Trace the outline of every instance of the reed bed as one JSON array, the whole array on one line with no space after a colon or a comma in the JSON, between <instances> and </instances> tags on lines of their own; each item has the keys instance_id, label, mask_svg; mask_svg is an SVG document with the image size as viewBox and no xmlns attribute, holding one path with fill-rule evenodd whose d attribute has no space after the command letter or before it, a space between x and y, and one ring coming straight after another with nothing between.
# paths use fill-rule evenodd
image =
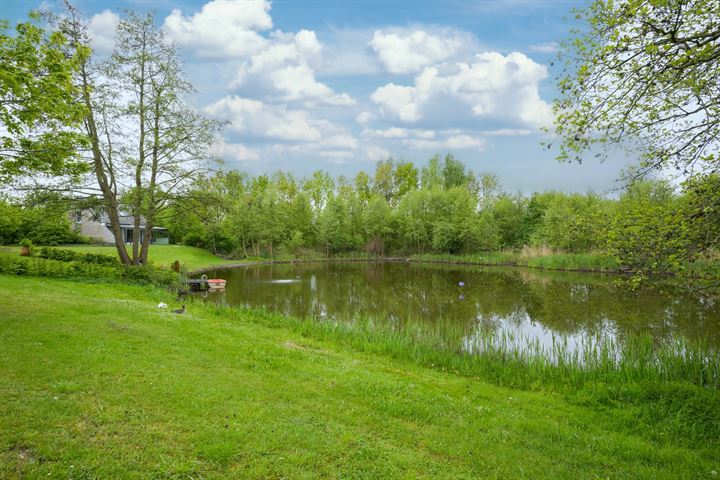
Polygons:
<instances>
[{"instance_id":1,"label":"reed bed","mask_svg":"<svg viewBox=\"0 0 720 480\"><path fill-rule=\"evenodd\" d=\"M620 271L620 265L618 261L610 256L602 253L567 253L555 251L548 247L525 247L519 251L484 252L475 254L455 255L433 254L417 255L410 257L410 261L418 261L497 266L518 266L542 269L597 272L615 272Z\"/></svg>"},{"instance_id":2,"label":"reed bed","mask_svg":"<svg viewBox=\"0 0 720 480\"><path fill-rule=\"evenodd\" d=\"M578 345L576 340L561 336L553 336L550 347L536 340L510 331L468 331L462 327L449 323L406 322L402 324L369 318L359 318L351 322L293 318L262 309L251 309L242 312L265 323L285 327L290 326L302 334L320 339L332 339L360 350L411 360L429 366L490 380L501 385L524 388L542 385L554 388L566 386L578 387L590 382L652 382L659 383L678 382L716 391L720 389L720 354L704 341L683 341L678 339L660 342L647 335L634 335L620 339L608 337L583 337ZM236 309L221 305L207 305L223 316L237 314Z\"/></svg>"}]
</instances>

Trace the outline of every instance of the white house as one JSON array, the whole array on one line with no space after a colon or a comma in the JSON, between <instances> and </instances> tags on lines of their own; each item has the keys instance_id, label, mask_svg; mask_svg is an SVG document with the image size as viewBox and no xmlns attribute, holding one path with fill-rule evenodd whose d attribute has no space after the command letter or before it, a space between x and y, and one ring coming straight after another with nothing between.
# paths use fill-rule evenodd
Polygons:
<instances>
[{"instance_id":1,"label":"white house","mask_svg":"<svg viewBox=\"0 0 720 480\"><path fill-rule=\"evenodd\" d=\"M84 210L76 212L74 220L76 226L76 230L80 235L101 243L113 244L115 240L111 228L111 224L108 215L104 213L100 214L96 214L88 210ZM126 243L132 243L134 230L134 216L121 212L119 218L123 241ZM166 228L161 227L153 227L153 233L152 244L169 244L169 239ZM146 223L145 219L141 215L139 224L140 234L140 241L142 242L145 235Z\"/></svg>"}]
</instances>

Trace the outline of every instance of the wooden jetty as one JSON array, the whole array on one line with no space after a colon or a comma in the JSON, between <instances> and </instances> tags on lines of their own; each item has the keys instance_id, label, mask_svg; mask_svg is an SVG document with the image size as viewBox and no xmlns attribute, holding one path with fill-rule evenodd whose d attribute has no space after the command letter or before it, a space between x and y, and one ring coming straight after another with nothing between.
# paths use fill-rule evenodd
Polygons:
<instances>
[{"instance_id":1,"label":"wooden jetty","mask_svg":"<svg viewBox=\"0 0 720 480\"><path fill-rule=\"evenodd\" d=\"M222 279L208 279L206 275L202 275L199 279L187 279L186 282L191 291L224 290L226 284L226 280Z\"/></svg>"},{"instance_id":2,"label":"wooden jetty","mask_svg":"<svg viewBox=\"0 0 720 480\"><path fill-rule=\"evenodd\" d=\"M209 288L207 280L199 279L187 279L186 282L191 291L199 291L208 290Z\"/></svg>"}]
</instances>

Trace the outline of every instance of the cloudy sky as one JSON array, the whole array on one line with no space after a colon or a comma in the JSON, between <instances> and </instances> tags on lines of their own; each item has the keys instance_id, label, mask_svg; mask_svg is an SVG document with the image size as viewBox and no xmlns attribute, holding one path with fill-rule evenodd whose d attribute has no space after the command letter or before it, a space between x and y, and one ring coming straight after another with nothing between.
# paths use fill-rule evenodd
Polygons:
<instances>
[{"instance_id":1,"label":"cloudy sky","mask_svg":"<svg viewBox=\"0 0 720 480\"><path fill-rule=\"evenodd\" d=\"M88 16L96 50L102 54L113 47L113 26L125 8L156 11L158 23L182 49L188 74L199 93L190 100L196 108L230 123L215 148L228 167L256 174L281 169L305 176L317 168L352 177L358 170L372 170L376 161L390 156L423 165L434 153L452 153L475 171L497 173L506 189L528 191L552 188L579 191L611 189L626 160L617 156L602 165L590 159L583 165L560 164L554 160L554 152L543 151L540 142L553 139L541 133L541 127L552 124L550 104L556 93L552 78L558 73L552 66L558 42L566 37L573 26L571 9L584 6L585 0L276 0L272 2L263 0L132 0L118 1L77 0L75 4ZM1 0L2 17L15 21L22 19L33 2Z\"/></svg>"}]
</instances>

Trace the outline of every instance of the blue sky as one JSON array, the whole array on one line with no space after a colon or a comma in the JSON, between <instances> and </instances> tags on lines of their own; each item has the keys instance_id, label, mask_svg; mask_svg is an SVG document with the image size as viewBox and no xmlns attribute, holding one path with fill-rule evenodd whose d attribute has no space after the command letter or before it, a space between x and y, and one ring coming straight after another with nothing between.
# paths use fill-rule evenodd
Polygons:
<instances>
[{"instance_id":1,"label":"blue sky","mask_svg":"<svg viewBox=\"0 0 720 480\"><path fill-rule=\"evenodd\" d=\"M540 130L551 123L550 105L557 92L552 81L557 69L551 66L558 42L566 38L575 25L571 9L585 6L584 0L406 1L250 0L130 0L111 2L80 0L75 2L89 20L97 51L102 54L112 47L113 26L123 9L154 10L167 35L180 45L188 73L198 92L191 100L194 107L230 123L213 150L225 159L225 165L255 174L281 169L305 176L318 168L351 177L359 170L371 171L378 160L390 156L423 165L434 154L452 153L474 171L496 173L507 190L533 191L552 188L573 191L605 191L617 186L615 181L628 160L616 155L602 165L591 159L582 165L560 164L554 160L554 152L542 151L541 141L553 140ZM36 2L4 0L0 5L3 17L18 22Z\"/></svg>"}]
</instances>

